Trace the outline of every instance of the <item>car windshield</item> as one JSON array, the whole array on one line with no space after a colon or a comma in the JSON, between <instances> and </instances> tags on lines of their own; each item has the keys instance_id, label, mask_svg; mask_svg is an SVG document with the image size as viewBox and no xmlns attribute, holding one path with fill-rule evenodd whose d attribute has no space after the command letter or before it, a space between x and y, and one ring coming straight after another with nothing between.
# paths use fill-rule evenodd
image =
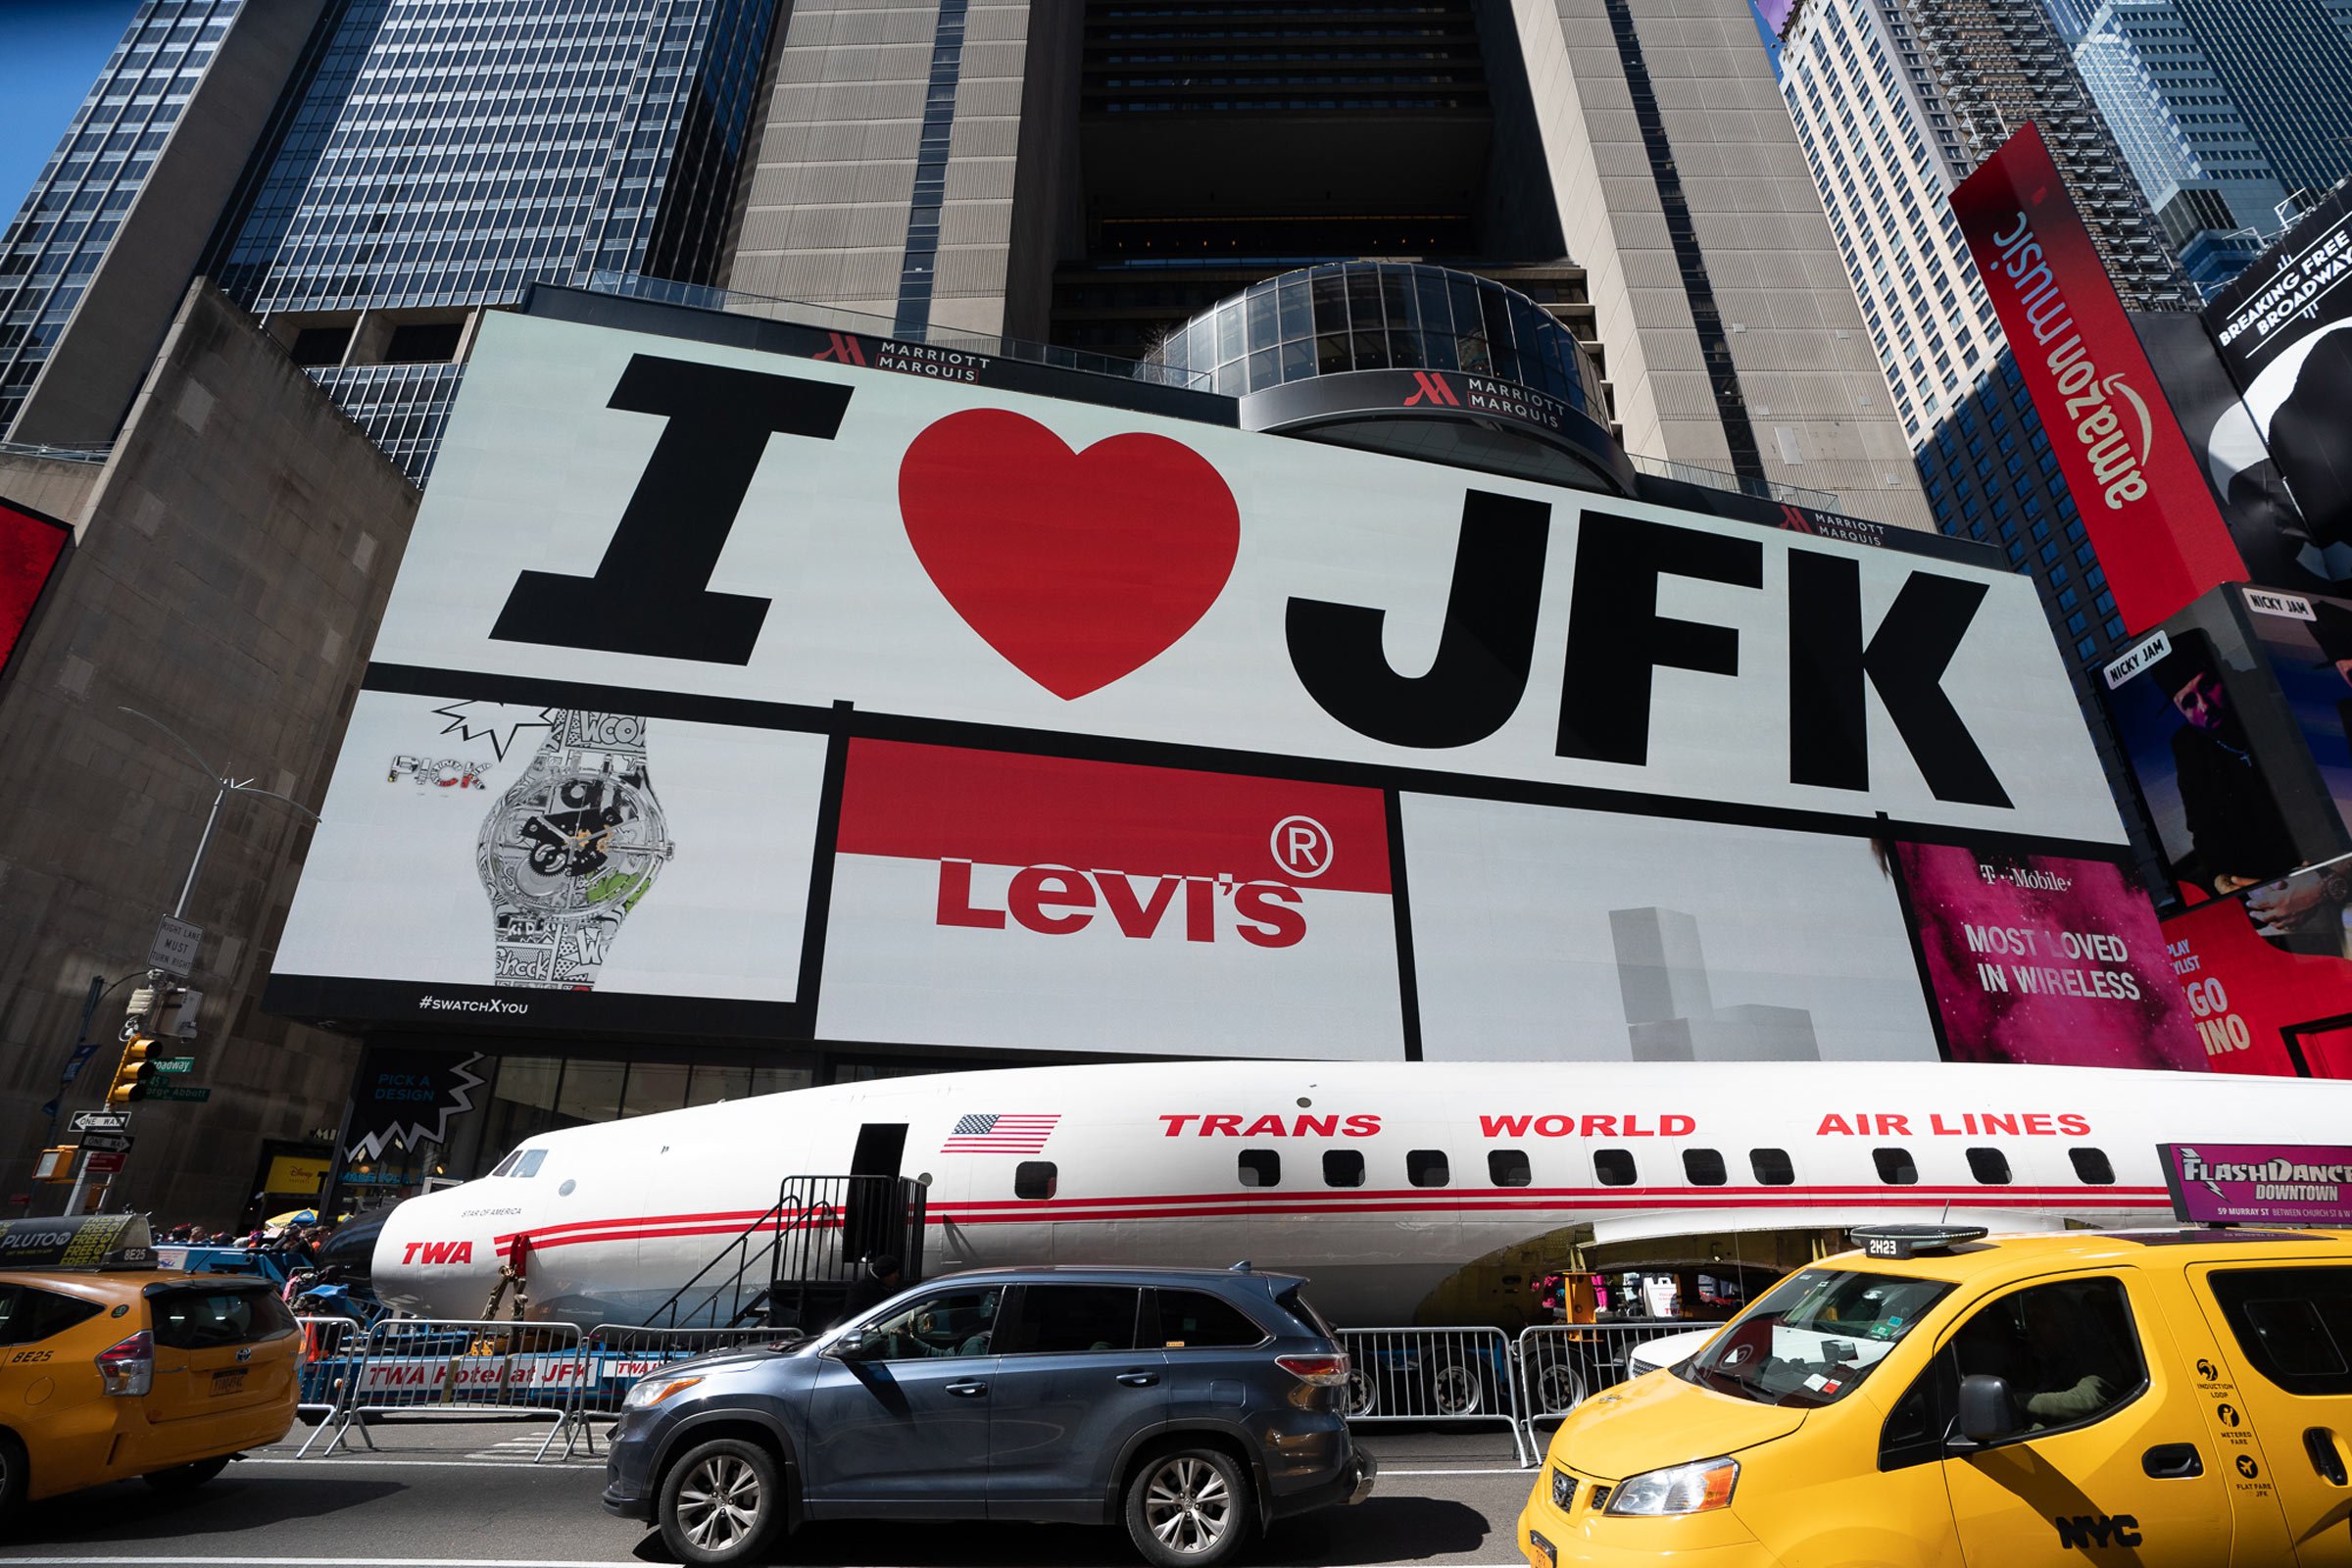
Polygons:
<instances>
[{"instance_id":1,"label":"car windshield","mask_svg":"<svg viewBox=\"0 0 2352 1568\"><path fill-rule=\"evenodd\" d=\"M1832 1403L1860 1385L1875 1367L1953 1287L1947 1283L1846 1270L1805 1269L1783 1281L1676 1371L1686 1381L1756 1402L1815 1407Z\"/></svg>"}]
</instances>

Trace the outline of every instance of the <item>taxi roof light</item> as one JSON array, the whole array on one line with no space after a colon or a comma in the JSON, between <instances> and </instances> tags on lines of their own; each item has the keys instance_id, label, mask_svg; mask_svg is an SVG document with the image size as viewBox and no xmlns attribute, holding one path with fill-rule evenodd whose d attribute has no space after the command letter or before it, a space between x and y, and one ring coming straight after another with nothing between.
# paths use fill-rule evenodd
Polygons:
<instances>
[{"instance_id":1,"label":"taxi roof light","mask_svg":"<svg viewBox=\"0 0 2352 1568\"><path fill-rule=\"evenodd\" d=\"M1984 1227L1912 1224L1861 1226L1850 1229L1847 1236L1870 1257L1894 1259L1948 1254L1963 1246L1982 1240L1988 1234Z\"/></svg>"}]
</instances>

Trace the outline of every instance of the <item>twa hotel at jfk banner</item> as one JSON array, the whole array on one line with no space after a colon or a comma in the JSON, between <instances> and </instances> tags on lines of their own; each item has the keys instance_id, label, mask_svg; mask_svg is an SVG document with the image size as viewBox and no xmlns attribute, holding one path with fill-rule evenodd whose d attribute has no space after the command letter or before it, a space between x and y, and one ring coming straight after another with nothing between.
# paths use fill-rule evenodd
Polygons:
<instances>
[{"instance_id":1,"label":"twa hotel at jfk banner","mask_svg":"<svg viewBox=\"0 0 2352 1568\"><path fill-rule=\"evenodd\" d=\"M1104 1056L2184 1060L2178 1010L2120 998L2159 939L2122 901L2023 904L1911 889L1900 845L1946 846L1990 886L2034 866L2116 867L2126 842L2033 584L1992 557L1903 552L1234 427L1231 402L1102 376L1022 367L1025 391L818 359L827 336L787 327L748 348L736 318L551 292L552 303L487 318L389 605L274 962L273 1011L411 1036L853 1042ZM1982 992L2027 925L2042 931L2022 998L1951 1005L1928 976Z\"/></svg>"}]
</instances>

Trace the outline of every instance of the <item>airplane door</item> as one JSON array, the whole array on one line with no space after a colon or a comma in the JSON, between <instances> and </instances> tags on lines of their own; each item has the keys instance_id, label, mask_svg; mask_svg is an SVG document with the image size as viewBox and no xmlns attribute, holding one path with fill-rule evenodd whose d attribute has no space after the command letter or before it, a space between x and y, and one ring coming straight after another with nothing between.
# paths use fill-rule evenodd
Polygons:
<instances>
[{"instance_id":1,"label":"airplane door","mask_svg":"<svg viewBox=\"0 0 2352 1568\"><path fill-rule=\"evenodd\" d=\"M875 1253L901 1254L904 1250L903 1216L897 1200L907 1124L865 1123L860 1127L853 1154L848 1189L844 1199L843 1260L846 1265Z\"/></svg>"},{"instance_id":2,"label":"airplane door","mask_svg":"<svg viewBox=\"0 0 2352 1568\"><path fill-rule=\"evenodd\" d=\"M2049 1568L2081 1562L2104 1548L2146 1568L2203 1568L2231 1560L2232 1501L2201 1411L2144 1276L2121 1273L2064 1276L1993 1298L1976 1308L1942 1347L1957 1359L1956 1378L1985 1373L2008 1380L2029 1429L2012 1438L1943 1459L1941 1466L1967 1568Z\"/></svg>"}]
</instances>

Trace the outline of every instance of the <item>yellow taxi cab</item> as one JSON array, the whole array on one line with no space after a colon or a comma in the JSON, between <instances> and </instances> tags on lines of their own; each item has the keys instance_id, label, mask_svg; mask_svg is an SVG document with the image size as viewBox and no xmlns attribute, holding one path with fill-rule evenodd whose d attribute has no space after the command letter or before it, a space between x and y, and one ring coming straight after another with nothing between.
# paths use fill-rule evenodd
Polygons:
<instances>
[{"instance_id":1,"label":"yellow taxi cab","mask_svg":"<svg viewBox=\"0 0 2352 1568\"><path fill-rule=\"evenodd\" d=\"M2107 1561L2155 1568L2219 1568L2241 1564L2352 1566L2352 1232L2197 1229L1985 1238L1981 1230L1887 1226L1855 1234L1866 1246L1790 1274L1682 1365L1642 1376L1581 1404L1558 1428L1516 1532L1531 1568L1667 1562L1717 1568L2022 1568Z\"/></svg>"},{"instance_id":2,"label":"yellow taxi cab","mask_svg":"<svg viewBox=\"0 0 2352 1568\"><path fill-rule=\"evenodd\" d=\"M0 1223L0 1527L22 1503L136 1475L165 1488L196 1485L218 1474L235 1454L283 1439L296 1417L302 1346L295 1320L266 1279L158 1272L148 1226L139 1216L110 1215Z\"/></svg>"}]
</instances>

